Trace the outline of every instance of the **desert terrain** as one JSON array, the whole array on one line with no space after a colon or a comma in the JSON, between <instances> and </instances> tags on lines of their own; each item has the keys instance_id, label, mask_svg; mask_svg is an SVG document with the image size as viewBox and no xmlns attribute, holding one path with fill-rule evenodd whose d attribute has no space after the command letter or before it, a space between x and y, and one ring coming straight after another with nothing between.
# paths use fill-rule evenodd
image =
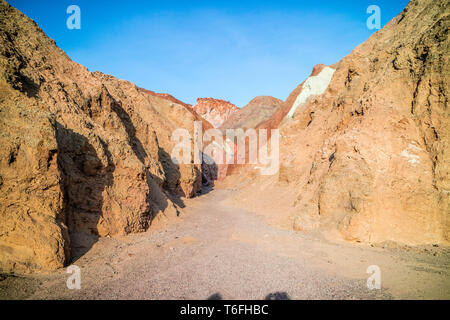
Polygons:
<instances>
[{"instance_id":1,"label":"desert terrain","mask_svg":"<svg viewBox=\"0 0 450 320\"><path fill-rule=\"evenodd\" d=\"M374 246L329 241L317 233L299 233L287 228L270 224L265 217L230 204L226 199L237 192L223 184L215 190L196 198L186 201L186 210L177 222L158 228L150 232L122 237L102 238L73 263L81 268L81 290L68 290L66 284L69 274L63 269L53 273L21 277L6 277L0 284L0 299L234 299L275 299L279 300L298 299L450 299L450 249L437 246L410 247L393 243L387 243ZM381 290L369 290L366 285L368 267L373 264L380 265L382 284ZM82 252L86 248L77 248Z\"/></svg>"},{"instance_id":2,"label":"desert terrain","mask_svg":"<svg viewBox=\"0 0 450 320\"><path fill-rule=\"evenodd\" d=\"M448 104L450 78L450 3L444 0L414 0L382 29L333 65L316 64L307 79L299 79L286 101L269 96L257 96L241 109L227 101L208 97L198 98L195 105L187 104L168 93L159 93L97 71L93 72L71 60L35 22L3 0L0 0L0 231L0 299L349 299L450 299L450 115ZM277 137L276 173L263 175L264 163L176 162L171 152L177 145L172 134L179 129L194 137L213 129L225 138L227 130L269 130L269 138ZM68 289L68 268L75 266L81 271L81 289ZM380 270L380 289L367 284L374 266ZM238 139L220 147L236 158ZM194 123L201 123L202 131L196 133ZM244 159L249 160L251 152L245 149ZM208 160L207 150L197 154ZM259 143L257 151L269 146Z\"/></svg>"}]
</instances>

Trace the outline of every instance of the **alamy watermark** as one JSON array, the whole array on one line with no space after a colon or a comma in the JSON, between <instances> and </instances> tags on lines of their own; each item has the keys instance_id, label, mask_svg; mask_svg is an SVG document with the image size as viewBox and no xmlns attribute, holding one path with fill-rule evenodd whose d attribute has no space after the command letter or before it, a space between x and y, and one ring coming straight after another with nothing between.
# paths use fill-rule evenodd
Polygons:
<instances>
[{"instance_id":1,"label":"alamy watermark","mask_svg":"<svg viewBox=\"0 0 450 320\"><path fill-rule=\"evenodd\" d=\"M80 29L81 29L81 10L79 6L75 5L71 5L67 7L66 13L71 15L67 18L66 23L66 25L69 30Z\"/></svg>"},{"instance_id":2,"label":"alamy watermark","mask_svg":"<svg viewBox=\"0 0 450 320\"><path fill-rule=\"evenodd\" d=\"M366 272L367 274L371 274L367 280L367 287L370 291L375 289L380 290L381 288L381 270L379 266L376 265L372 265L367 268Z\"/></svg>"},{"instance_id":3,"label":"alamy watermark","mask_svg":"<svg viewBox=\"0 0 450 320\"><path fill-rule=\"evenodd\" d=\"M373 30L373 29L377 29L377 30L381 29L381 10L379 6L375 5L370 5L367 9L366 13L372 15L368 17L366 24L368 29Z\"/></svg>"},{"instance_id":4,"label":"alamy watermark","mask_svg":"<svg viewBox=\"0 0 450 320\"><path fill-rule=\"evenodd\" d=\"M81 270L79 267L75 265L70 265L72 266L67 267L66 272L72 275L67 279L66 284L68 289L71 290L80 290L81 288Z\"/></svg>"},{"instance_id":5,"label":"alamy watermark","mask_svg":"<svg viewBox=\"0 0 450 320\"><path fill-rule=\"evenodd\" d=\"M171 136L171 140L176 143L171 153L172 161L176 164L200 164L204 163L213 165L230 164L250 164L255 165L255 168L260 170L261 175L272 175L277 173L279 169L279 129L271 129L269 138L267 129L247 129L244 133L244 129L227 129L224 134L220 129L208 129L203 133L201 121L194 121L194 137L192 138L188 130L181 128L176 129Z\"/></svg>"}]
</instances>

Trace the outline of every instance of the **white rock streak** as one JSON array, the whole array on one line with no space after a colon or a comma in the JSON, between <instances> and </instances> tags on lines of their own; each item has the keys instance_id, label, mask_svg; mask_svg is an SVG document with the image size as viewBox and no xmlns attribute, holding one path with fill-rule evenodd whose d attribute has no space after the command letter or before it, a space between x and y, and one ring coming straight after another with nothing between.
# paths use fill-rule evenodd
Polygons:
<instances>
[{"instance_id":1,"label":"white rock streak","mask_svg":"<svg viewBox=\"0 0 450 320\"><path fill-rule=\"evenodd\" d=\"M420 156L419 156L413 153L416 152L420 152L421 150L420 148L410 143L406 149L401 152L400 156L406 159L411 165L415 166L419 164L420 162Z\"/></svg>"},{"instance_id":2,"label":"white rock streak","mask_svg":"<svg viewBox=\"0 0 450 320\"><path fill-rule=\"evenodd\" d=\"M335 71L335 69L329 67L325 67L317 76L311 76L306 80L300 93L297 97L292 107L286 117L293 118L294 115L297 108L305 104L309 97L323 94L328 87L329 84Z\"/></svg>"}]
</instances>

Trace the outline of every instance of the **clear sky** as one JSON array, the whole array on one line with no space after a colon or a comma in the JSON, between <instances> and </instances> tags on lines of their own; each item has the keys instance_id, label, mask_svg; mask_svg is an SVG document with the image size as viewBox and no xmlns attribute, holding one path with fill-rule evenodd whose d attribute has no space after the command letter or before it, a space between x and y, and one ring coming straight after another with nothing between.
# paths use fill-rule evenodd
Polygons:
<instances>
[{"instance_id":1,"label":"clear sky","mask_svg":"<svg viewBox=\"0 0 450 320\"><path fill-rule=\"evenodd\" d=\"M159 92L169 93L185 102L194 104L197 97L212 97L228 100L241 108L257 95L270 95L284 100L295 87L309 76L313 66L318 63L333 64L352 51L354 47L365 41L376 30L369 30L366 25L368 6L375 4L381 8L381 21L383 26L407 6L408 0L295 0L285 1L281 0L175 1L169 0L149 1L131 0L127 1L73 0L8 0L9 3L36 21L41 28L75 61L94 71L98 70L132 82L141 87ZM81 8L81 30L69 30L66 26L67 15L66 10L73 3Z\"/></svg>"}]
</instances>

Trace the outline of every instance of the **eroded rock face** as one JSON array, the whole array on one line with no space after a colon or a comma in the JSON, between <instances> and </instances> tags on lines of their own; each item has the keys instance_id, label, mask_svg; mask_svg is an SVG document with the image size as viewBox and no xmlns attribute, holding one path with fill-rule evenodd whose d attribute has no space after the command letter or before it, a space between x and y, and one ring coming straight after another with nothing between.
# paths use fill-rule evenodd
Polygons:
<instances>
[{"instance_id":1,"label":"eroded rock face","mask_svg":"<svg viewBox=\"0 0 450 320\"><path fill-rule=\"evenodd\" d=\"M197 104L193 108L195 112L201 116L210 123L214 128L218 128L230 117L239 110L236 106L229 102L223 100L210 98L197 98Z\"/></svg>"},{"instance_id":2,"label":"eroded rock face","mask_svg":"<svg viewBox=\"0 0 450 320\"><path fill-rule=\"evenodd\" d=\"M42 110L34 100L21 97L15 90L8 87L5 82L0 81L0 165L0 264L2 270L13 270L17 272L25 272L30 269L37 268L44 265L53 269L62 267L69 256L70 250L70 241L63 204L63 191L60 184L61 178L57 162L59 154L56 133L56 120L52 115Z\"/></svg>"},{"instance_id":3,"label":"eroded rock face","mask_svg":"<svg viewBox=\"0 0 450 320\"><path fill-rule=\"evenodd\" d=\"M200 190L202 182L202 169L200 165L175 165L171 160L170 153L174 144L169 137L176 128L185 128L193 133L193 121L199 118L182 104L145 92L133 84L98 72L92 73L82 66L72 61L39 28L33 21L1 0L0 5L0 81L2 88L1 106L2 146L6 145L1 158L0 210L1 214L0 251L0 268L2 272L25 272L59 268L70 260L70 247L87 250L98 237L144 231L159 220L163 211L165 216L176 216L183 205L182 197L191 197Z\"/></svg>"},{"instance_id":4,"label":"eroded rock face","mask_svg":"<svg viewBox=\"0 0 450 320\"><path fill-rule=\"evenodd\" d=\"M281 109L265 126L272 127L279 121L282 138L280 144L280 171L277 177L261 178L258 183L266 188L257 194L260 203L262 197L273 197L276 192L285 193L293 200L282 215L289 215L291 223L298 230L320 229L332 233L336 231L346 240L374 243L390 240L410 244L448 243L450 228L450 164L450 116L448 105L450 82L449 2L442 0L412 1L402 13L336 65L330 66L334 71L330 82L323 94L311 95L292 112L292 118L287 115L304 90L305 82L294 91ZM296 195L290 196L291 191L296 189Z\"/></svg>"},{"instance_id":5,"label":"eroded rock face","mask_svg":"<svg viewBox=\"0 0 450 320\"><path fill-rule=\"evenodd\" d=\"M412 1L403 13L336 65L336 71L326 93L295 110L294 121L284 122L283 133L291 137L285 141L284 148L292 149L301 145L310 150L297 160L310 165L310 171L298 177L302 180L296 208L310 219L317 220L323 228L336 227L345 239L368 242L378 242L390 240L412 244L445 242L449 240L449 167L450 118L447 104L449 83L449 3L445 1Z\"/></svg>"}]
</instances>

